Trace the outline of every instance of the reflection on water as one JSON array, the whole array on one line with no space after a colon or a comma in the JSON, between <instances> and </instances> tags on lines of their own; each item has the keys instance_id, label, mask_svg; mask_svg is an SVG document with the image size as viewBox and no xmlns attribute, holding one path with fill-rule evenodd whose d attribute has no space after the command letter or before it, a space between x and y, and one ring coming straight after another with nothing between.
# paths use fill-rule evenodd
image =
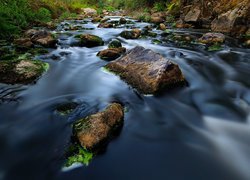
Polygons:
<instances>
[{"instance_id":1,"label":"reflection on water","mask_svg":"<svg viewBox=\"0 0 250 180\"><path fill-rule=\"evenodd\" d=\"M21 86L0 85L0 160L0 179L127 179L228 179L250 179L250 125L250 93L249 89L250 85L249 77L250 73L250 50L240 48L234 39L227 38L225 49L218 52L208 52L198 46L193 48L189 47L182 48L174 45L157 45L151 43L151 38L136 40L126 40L118 36L124 27L113 29L100 29L89 21L84 22L80 21L72 21L66 22L73 25L80 25L88 29L63 32L63 27L58 26L59 47L48 55L37 57L50 64L50 69L35 85ZM118 38L128 50L138 45L140 45L153 50L172 60L180 66L189 84L188 86L167 91L159 96L144 96L139 94L118 77L112 74L103 71L102 67L107 63L96 56L97 52L106 48L109 41L114 38ZM83 117L102 108L108 103L115 100L119 100L127 106L128 110L126 114L124 126L120 135L110 143L104 153L96 157L88 167L80 167L68 172L62 172L63 154L71 135L71 123L78 118ZM74 35L82 33L91 33L102 37L105 42L105 46L90 48L70 46L75 40ZM74 101L81 105L68 117L62 117L55 113L55 109L59 104ZM185 32L200 37L203 31ZM138 23L130 25L141 28L148 23ZM58 56L57 60L53 60L53 56Z\"/></svg>"}]
</instances>

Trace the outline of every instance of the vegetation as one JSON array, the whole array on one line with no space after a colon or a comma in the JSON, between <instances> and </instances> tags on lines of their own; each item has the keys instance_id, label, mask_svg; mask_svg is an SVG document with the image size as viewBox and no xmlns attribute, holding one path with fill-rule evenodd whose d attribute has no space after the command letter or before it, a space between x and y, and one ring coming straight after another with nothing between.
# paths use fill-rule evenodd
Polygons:
<instances>
[{"instance_id":1,"label":"vegetation","mask_svg":"<svg viewBox=\"0 0 250 180\"><path fill-rule=\"evenodd\" d=\"M80 163L84 165L88 165L92 159L93 157L93 153L90 152L83 148L79 145L71 145L69 148L68 152L67 159L65 166L68 167L75 163Z\"/></svg>"}]
</instances>

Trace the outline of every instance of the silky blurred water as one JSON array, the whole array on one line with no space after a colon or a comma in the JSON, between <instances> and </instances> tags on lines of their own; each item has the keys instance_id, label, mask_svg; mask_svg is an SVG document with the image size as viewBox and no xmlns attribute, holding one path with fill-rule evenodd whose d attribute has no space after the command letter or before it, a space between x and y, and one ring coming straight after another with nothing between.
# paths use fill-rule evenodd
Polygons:
<instances>
[{"instance_id":1,"label":"silky blurred water","mask_svg":"<svg viewBox=\"0 0 250 180\"><path fill-rule=\"evenodd\" d=\"M250 179L250 106L250 79L250 50L242 48L237 40L227 37L225 45L221 51L209 52L198 45L190 46L180 46L175 43L165 43L158 45L151 42L152 38L146 38L135 40L126 40L119 36L120 32L129 27L102 29L88 19L84 21L66 21L55 31L59 38L58 48L45 55L36 57L50 64L50 69L34 84L25 86L0 84L0 179L64 179L120 179L145 179L176 179L181 180L206 179L211 180ZM102 67L108 63L96 56L97 52L107 48L108 42L115 38L119 39L125 48L130 49L138 45L151 49L170 59L179 65L189 85L165 91L160 96L147 96L141 95L115 75L105 72ZM88 167L83 166L66 172L60 171L65 160L63 155L70 141L72 122L78 119L101 109L114 100L122 102L128 110L125 115L124 125L119 136L110 142L105 152L95 157ZM74 46L75 39L74 34L89 33L97 35L103 38L105 42L104 46L89 48ZM68 116L62 116L54 111L58 105L70 102L77 102L80 106ZM73 25L79 25L87 29L76 31L64 31L65 23ZM178 31L172 30L176 33L187 33L197 37L201 36L204 31ZM149 24L137 22L128 26L142 28ZM154 30L158 35L160 39L160 30ZM119 17L110 17L114 19L119 19Z\"/></svg>"}]
</instances>

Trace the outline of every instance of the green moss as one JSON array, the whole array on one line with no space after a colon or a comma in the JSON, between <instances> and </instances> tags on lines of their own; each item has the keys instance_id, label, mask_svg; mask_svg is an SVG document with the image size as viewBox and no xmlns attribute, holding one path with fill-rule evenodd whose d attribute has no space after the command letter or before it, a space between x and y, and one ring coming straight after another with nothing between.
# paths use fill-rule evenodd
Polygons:
<instances>
[{"instance_id":1,"label":"green moss","mask_svg":"<svg viewBox=\"0 0 250 180\"><path fill-rule=\"evenodd\" d=\"M77 108L78 104L74 102L69 102L71 103L67 103L59 105L56 109L56 110L59 114L65 116L63 115L67 115L74 111L76 108Z\"/></svg>"},{"instance_id":2,"label":"green moss","mask_svg":"<svg viewBox=\"0 0 250 180\"><path fill-rule=\"evenodd\" d=\"M94 155L93 154L93 153L83 148L78 144L74 144L69 147L68 154L70 154L67 158L65 165L67 167L68 167L75 163L80 163L87 166L91 161L92 160Z\"/></svg>"},{"instance_id":3,"label":"green moss","mask_svg":"<svg viewBox=\"0 0 250 180\"><path fill-rule=\"evenodd\" d=\"M154 44L161 44L162 42L161 41L157 39L153 39L152 42Z\"/></svg>"},{"instance_id":4,"label":"green moss","mask_svg":"<svg viewBox=\"0 0 250 180\"><path fill-rule=\"evenodd\" d=\"M223 49L222 45L220 44L214 44L208 47L208 51L218 51Z\"/></svg>"}]
</instances>

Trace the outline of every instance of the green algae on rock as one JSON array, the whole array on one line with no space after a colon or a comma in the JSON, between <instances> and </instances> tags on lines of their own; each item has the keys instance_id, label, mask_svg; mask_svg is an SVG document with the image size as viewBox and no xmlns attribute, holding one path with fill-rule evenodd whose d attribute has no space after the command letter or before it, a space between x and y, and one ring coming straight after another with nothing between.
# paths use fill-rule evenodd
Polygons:
<instances>
[{"instance_id":1,"label":"green algae on rock","mask_svg":"<svg viewBox=\"0 0 250 180\"><path fill-rule=\"evenodd\" d=\"M33 82L39 78L44 72L48 70L49 66L49 64L36 60L9 60L7 61L0 61L0 81L1 83L12 84L29 84Z\"/></svg>"}]
</instances>

